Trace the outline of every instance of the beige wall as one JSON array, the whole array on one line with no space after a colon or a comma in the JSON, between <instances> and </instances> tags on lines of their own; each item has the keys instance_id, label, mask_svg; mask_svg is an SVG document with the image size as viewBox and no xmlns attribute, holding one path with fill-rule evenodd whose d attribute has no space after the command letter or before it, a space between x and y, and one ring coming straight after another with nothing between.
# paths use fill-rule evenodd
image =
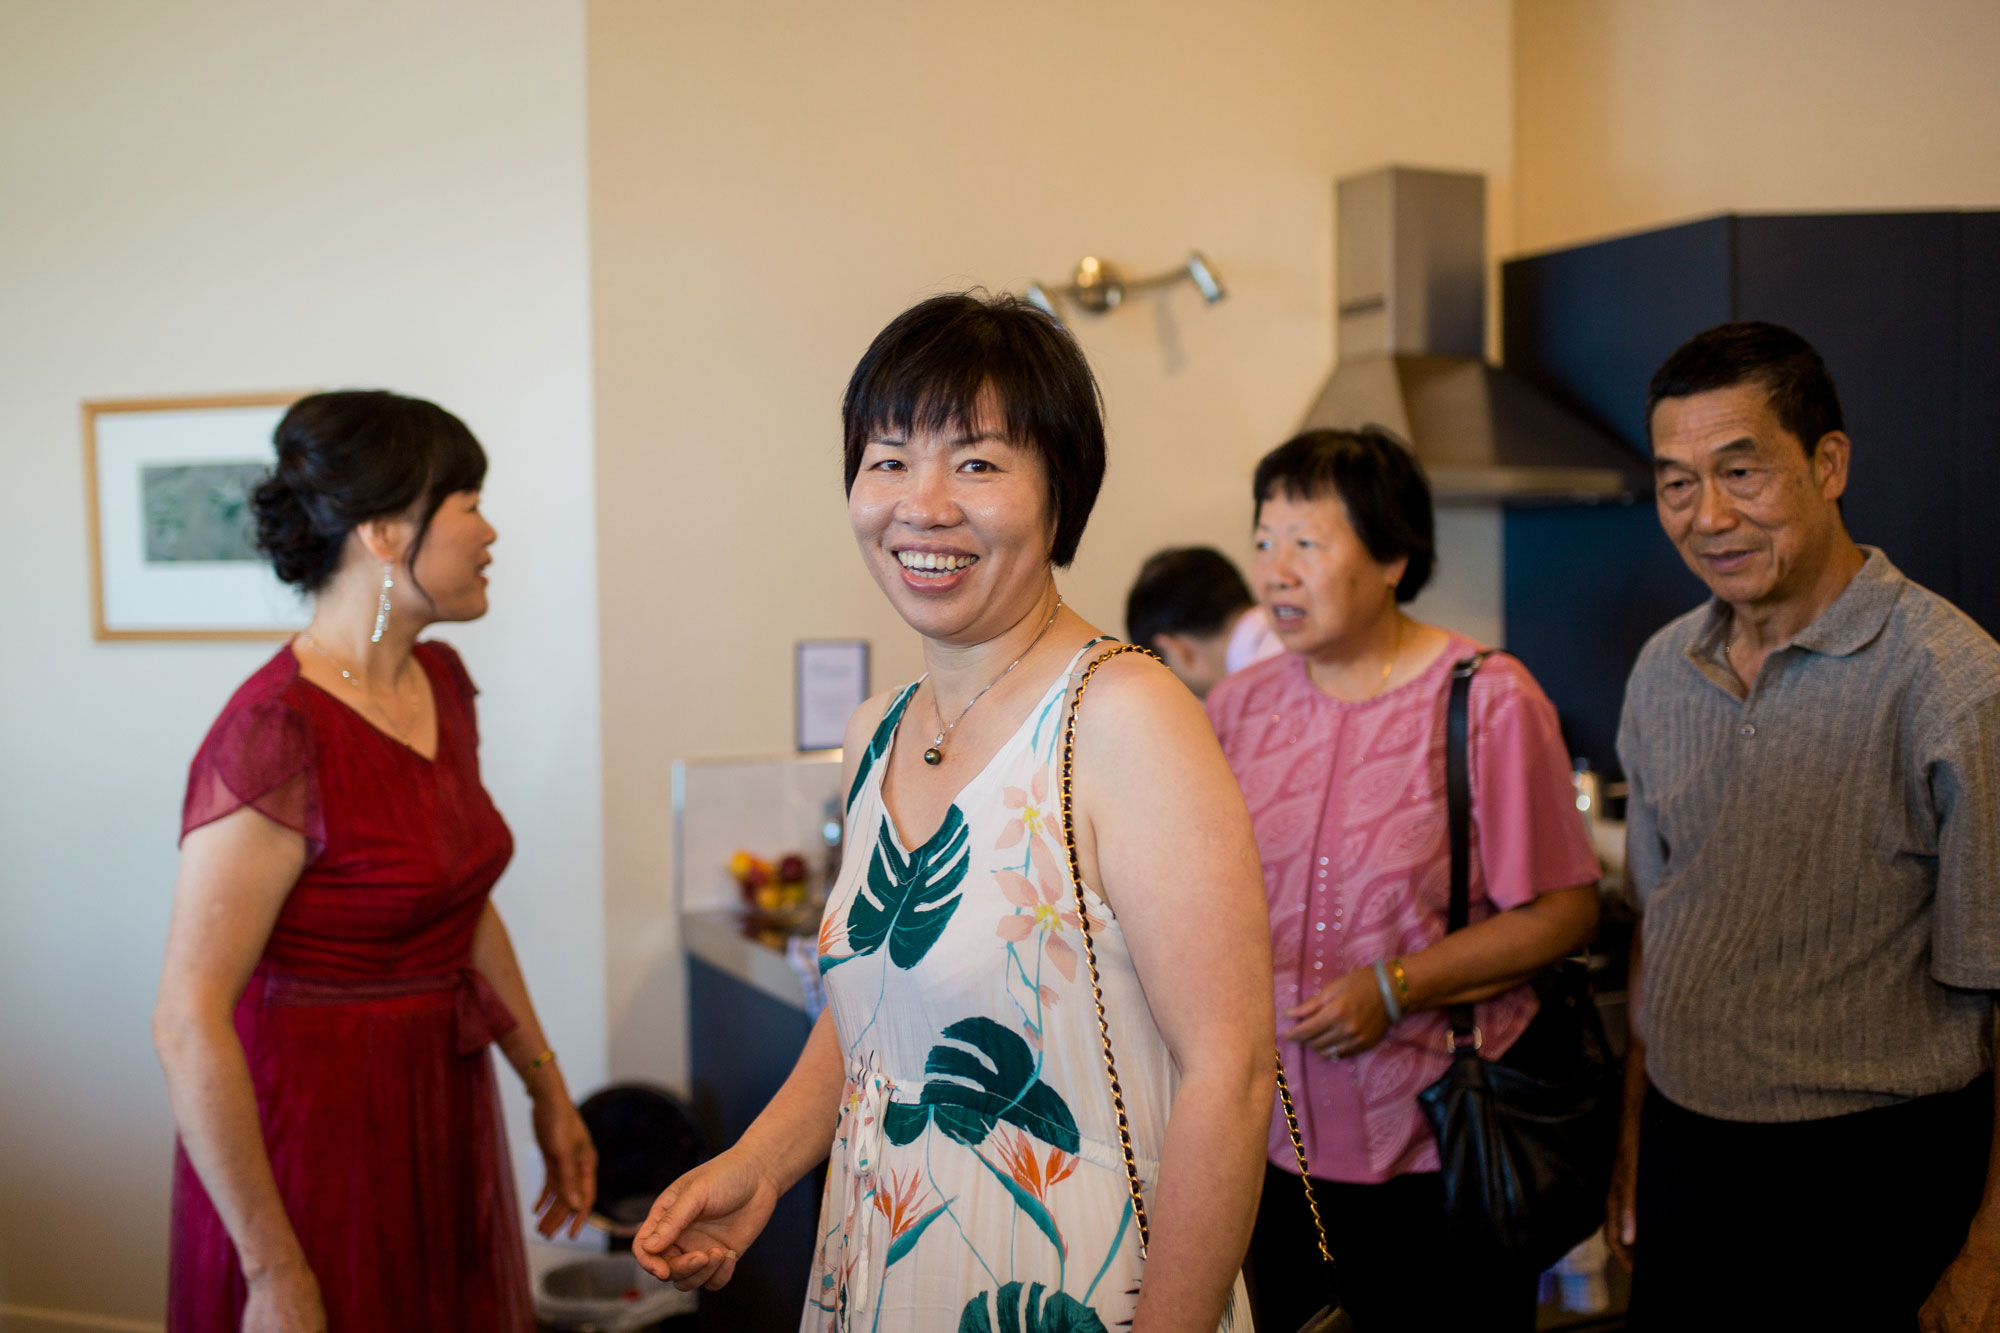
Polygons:
<instances>
[{"instance_id":1,"label":"beige wall","mask_svg":"<svg viewBox=\"0 0 2000 1333\"><path fill-rule=\"evenodd\" d=\"M1517 245L1527 251L1722 211L1787 211L2000 206L2000 5L1990 0L1672 0L1515 0Z\"/></svg>"},{"instance_id":2,"label":"beige wall","mask_svg":"<svg viewBox=\"0 0 2000 1333\"><path fill-rule=\"evenodd\" d=\"M1074 325L1104 385L1112 444L1110 477L1065 595L1098 624L1119 631L1124 589L1144 556L1164 543L1205 541L1246 556L1248 466L1294 427L1331 360L1331 200L1335 176L1392 161L1486 171L1492 179L1496 253L1511 243L1510 7L1505 1L1065 4L1044 0L1006 6L778 2L725 6L593 0L588 16L605 736L608 961L614 1071L678 1079L683 1069L682 981L669 905L668 765L675 756L781 751L791 743L792 642L804 636L864 636L875 643L878 687L919 671L914 638L890 613L853 554L840 491L837 408L847 372L878 327L913 300L944 289L1062 279L1087 251L1146 271L1203 248L1229 286L1230 300L1210 310L1186 287ZM1491 519L1473 520L1453 572L1474 587L1460 598L1488 617L1498 604Z\"/></svg>"},{"instance_id":3,"label":"beige wall","mask_svg":"<svg viewBox=\"0 0 2000 1333\"><path fill-rule=\"evenodd\" d=\"M1978 2L1523 0L1270 0L985 7L763 0L741 5L348 0L337 13L236 1L12 0L0 16L0 568L9 569L0 675L0 1069L0 1330L37 1328L30 1306L98 1327L146 1327L159 1316L170 1123L144 1031L167 909L180 776L209 716L264 649L90 643L75 403L95 396L377 382L433 396L464 414L495 456L488 503L503 529L492 617L454 632L482 682L487 776L521 843L501 896L548 1024L580 1089L614 1073L683 1078L682 980L669 898L668 766L675 756L781 751L790 743L791 644L801 636L867 636L879 686L915 673L918 655L852 555L838 484L837 405L846 374L873 331L908 302L940 289L1061 279L1088 250L1143 271L1203 248L1232 292L1211 310L1186 287L1074 325L1102 378L1112 427L1112 475L1065 593L1110 630L1138 561L1166 542L1209 541L1244 557L1248 464L1292 427L1331 359L1332 179L1390 161L1486 171L1496 255L1727 209L2000 205L2000 8ZM1448 516L1443 585L1421 610L1496 638L1498 539L1491 512Z\"/></svg>"},{"instance_id":4,"label":"beige wall","mask_svg":"<svg viewBox=\"0 0 2000 1333\"><path fill-rule=\"evenodd\" d=\"M171 1123L147 1031L169 904L185 767L216 709L275 646L92 643L77 403L93 397L378 384L432 397L463 414L493 456L486 502L501 531L488 620L446 630L480 681L485 776L520 845L498 894L547 1025L580 1089L602 1079L604 1062L597 682L581 5L540 0L344 0L337 10L250 0L7 0L0 16L0 597L0 1329L156 1327L164 1306ZM518 1161L533 1156L520 1095L506 1093Z\"/></svg>"}]
</instances>

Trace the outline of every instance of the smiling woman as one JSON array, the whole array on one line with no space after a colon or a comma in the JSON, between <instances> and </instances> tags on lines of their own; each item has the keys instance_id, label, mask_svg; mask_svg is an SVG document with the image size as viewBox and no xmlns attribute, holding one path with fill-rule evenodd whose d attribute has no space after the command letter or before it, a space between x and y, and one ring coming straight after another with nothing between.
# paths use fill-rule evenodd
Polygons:
<instances>
[{"instance_id":1,"label":"smiling woman","mask_svg":"<svg viewBox=\"0 0 2000 1333\"><path fill-rule=\"evenodd\" d=\"M634 1248L649 1270L687 1285L722 1285L783 1190L832 1153L803 1329L937 1330L1211 1333L1246 1321L1239 1266L1249 1232L1271 1099L1269 952L1248 815L1197 704L1164 668L1101 648L1105 638L1061 602L1053 570L1073 558L1105 469L1104 435L1096 384L1076 344L1046 315L1014 299L957 295L925 301L889 324L860 360L844 404L849 519L864 563L922 643L928 674L861 706L847 730L848 830L870 853L845 859L819 935L829 1004L789 1082L735 1146L663 1192ZM1097 666L1071 772L1061 761L1063 725L1089 667ZM1124 1121L1152 1224L1146 1255L1120 1143ZM1114 1041L1125 1106L1115 1110L1096 1015L1100 998ZM906 721L923 734L899 744Z\"/></svg>"},{"instance_id":2,"label":"smiling woman","mask_svg":"<svg viewBox=\"0 0 2000 1333\"><path fill-rule=\"evenodd\" d=\"M851 496L871 442L900 447L912 430L934 435L950 430L956 449L980 442L1032 453L1039 462L1048 497L1049 562L1066 568L1073 560L1105 473L1106 447L1099 390L1080 349L1060 327L1023 302L1004 296L987 303L969 295L935 298L908 311L873 343L854 371L843 406L845 484Z\"/></svg>"}]
</instances>

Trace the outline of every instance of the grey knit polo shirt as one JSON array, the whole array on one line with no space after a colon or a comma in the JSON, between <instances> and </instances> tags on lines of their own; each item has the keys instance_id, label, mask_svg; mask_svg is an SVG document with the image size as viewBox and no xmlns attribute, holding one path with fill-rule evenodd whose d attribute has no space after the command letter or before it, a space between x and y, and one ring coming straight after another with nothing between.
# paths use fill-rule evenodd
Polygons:
<instances>
[{"instance_id":1,"label":"grey knit polo shirt","mask_svg":"<svg viewBox=\"0 0 2000 1333\"><path fill-rule=\"evenodd\" d=\"M1646 644L1629 681L1617 744L1630 785L1627 883L1643 919L1644 961L1638 1022L1653 1083L1671 1100L1706 1116L1778 1123L1838 1115L1961 1087L1994 1064L1995 991L2000 989L2000 647L1952 604L1905 578L1880 551L1867 547L1865 566L1820 617L1769 655L1747 695L1721 657L1729 612L1714 600L1668 624Z\"/></svg>"}]
</instances>

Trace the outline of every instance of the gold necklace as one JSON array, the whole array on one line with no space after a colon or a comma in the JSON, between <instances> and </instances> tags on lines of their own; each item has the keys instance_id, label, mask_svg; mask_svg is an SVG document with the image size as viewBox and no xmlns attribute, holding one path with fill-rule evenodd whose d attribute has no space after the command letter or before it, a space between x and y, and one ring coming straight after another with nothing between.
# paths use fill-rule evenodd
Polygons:
<instances>
[{"instance_id":1,"label":"gold necklace","mask_svg":"<svg viewBox=\"0 0 2000 1333\"><path fill-rule=\"evenodd\" d=\"M405 728L399 726L384 706L366 690L361 681L329 654L308 630L301 630L300 637L334 669L353 688L362 692L363 701L374 704L377 713L388 726L392 735L401 743L411 749Z\"/></svg>"},{"instance_id":2,"label":"gold necklace","mask_svg":"<svg viewBox=\"0 0 2000 1333\"><path fill-rule=\"evenodd\" d=\"M1400 651L1400 644L1404 619L1400 613L1396 613L1396 631L1391 653L1383 668L1381 676L1375 688L1366 698L1370 701L1380 695L1388 683Z\"/></svg>"},{"instance_id":3,"label":"gold necklace","mask_svg":"<svg viewBox=\"0 0 2000 1333\"><path fill-rule=\"evenodd\" d=\"M943 761L943 743L974 704L1003 679L1030 653L1052 626L1063 605L1059 592L1054 607L1048 620L1023 652L978 692L949 724L944 724L936 690L933 685L933 706L942 727L929 747L923 751L922 758L926 764L935 767Z\"/></svg>"}]
</instances>

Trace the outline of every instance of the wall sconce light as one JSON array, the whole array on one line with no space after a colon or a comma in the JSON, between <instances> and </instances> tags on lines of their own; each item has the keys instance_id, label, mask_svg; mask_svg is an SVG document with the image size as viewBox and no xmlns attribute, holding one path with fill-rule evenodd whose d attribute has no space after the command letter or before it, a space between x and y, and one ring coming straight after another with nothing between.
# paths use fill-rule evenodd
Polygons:
<instances>
[{"instance_id":1,"label":"wall sconce light","mask_svg":"<svg viewBox=\"0 0 2000 1333\"><path fill-rule=\"evenodd\" d=\"M1185 264L1173 270L1137 278L1127 278L1109 263L1095 256L1086 256L1079 263L1070 283L1054 286L1032 281L1026 285L1026 299L1060 322L1057 300L1066 299L1089 314L1101 315L1120 306L1128 294L1165 287L1184 280L1191 282L1210 306L1226 297L1224 287L1200 252L1190 251Z\"/></svg>"}]
</instances>

